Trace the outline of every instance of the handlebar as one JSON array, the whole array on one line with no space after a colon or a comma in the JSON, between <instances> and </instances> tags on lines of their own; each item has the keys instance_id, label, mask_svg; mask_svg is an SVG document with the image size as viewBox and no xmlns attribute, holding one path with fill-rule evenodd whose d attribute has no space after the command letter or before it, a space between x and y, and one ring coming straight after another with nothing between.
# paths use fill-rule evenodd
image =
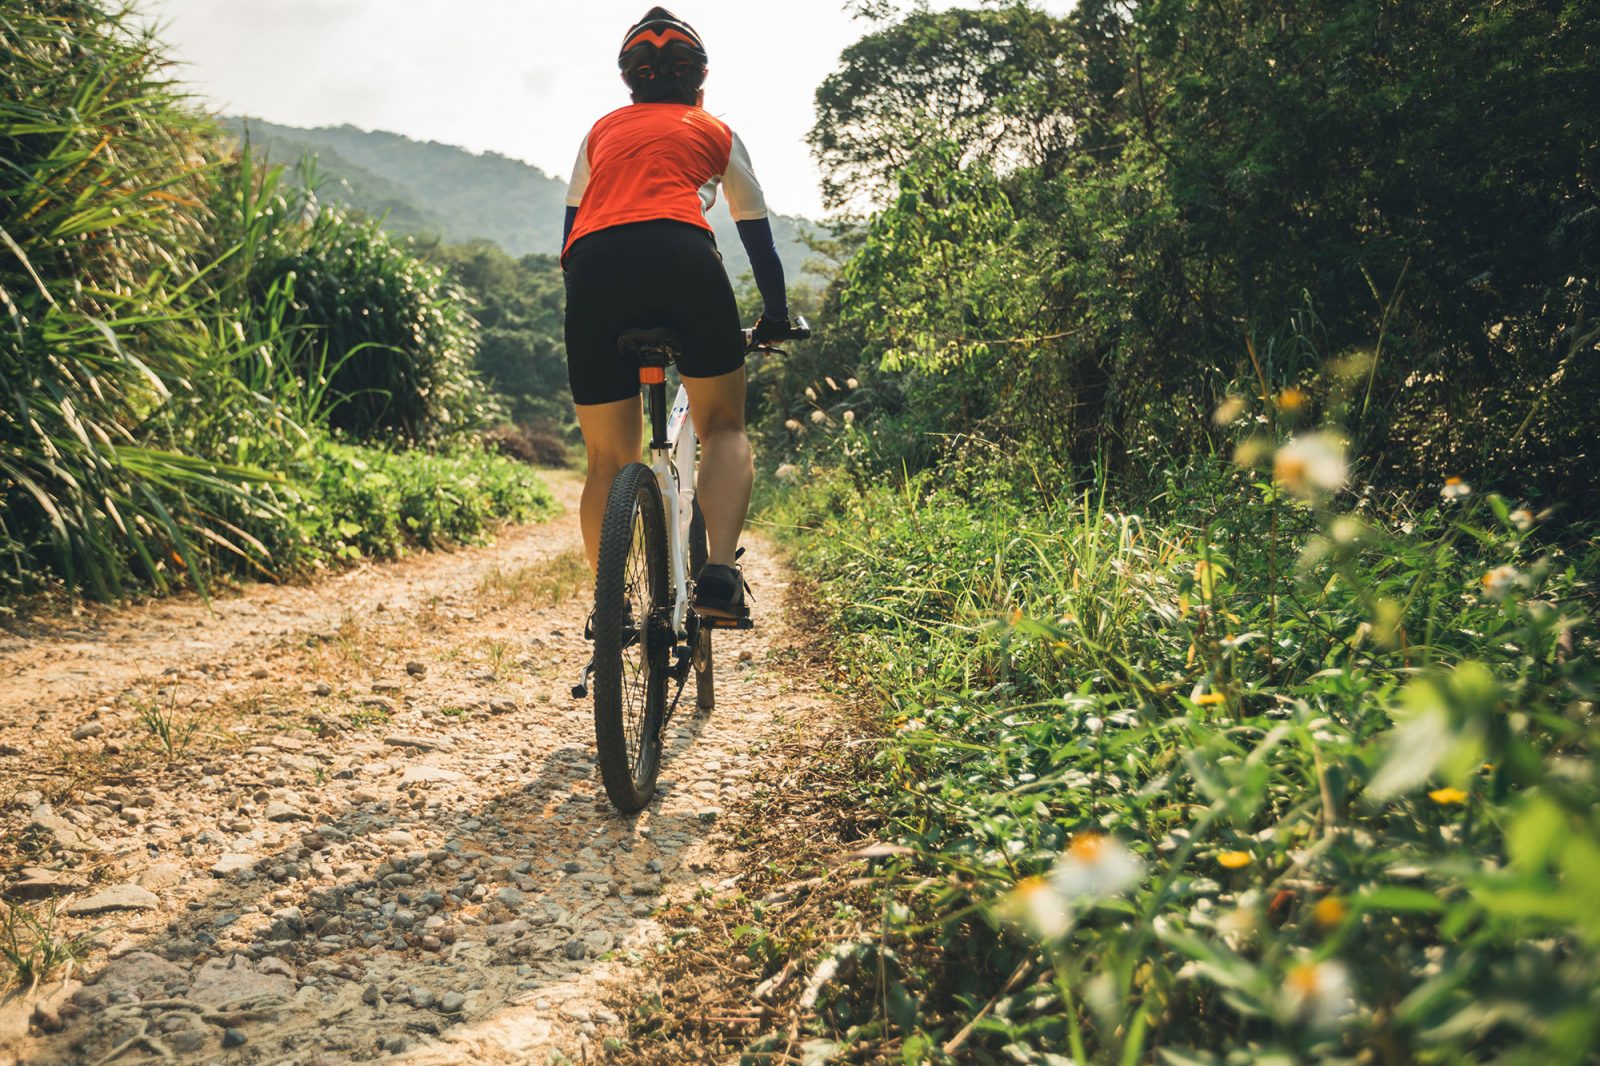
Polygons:
<instances>
[{"instance_id":1,"label":"handlebar","mask_svg":"<svg viewBox=\"0 0 1600 1066\"><path fill-rule=\"evenodd\" d=\"M780 351L774 346L780 342L794 340L805 340L811 338L812 332L808 322L803 316L796 316L789 331L781 337L763 339L759 342L755 340L753 327L742 330L747 353L759 351L772 352Z\"/></svg>"}]
</instances>

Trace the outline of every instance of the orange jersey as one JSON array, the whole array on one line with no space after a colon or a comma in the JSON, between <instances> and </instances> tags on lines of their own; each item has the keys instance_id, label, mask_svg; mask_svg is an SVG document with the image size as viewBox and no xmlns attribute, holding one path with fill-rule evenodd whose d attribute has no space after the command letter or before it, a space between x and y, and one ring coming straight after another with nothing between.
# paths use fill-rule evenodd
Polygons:
<instances>
[{"instance_id":1,"label":"orange jersey","mask_svg":"<svg viewBox=\"0 0 1600 1066\"><path fill-rule=\"evenodd\" d=\"M731 213L737 221L767 217L767 208L742 143L727 125L699 107L669 103L632 104L606 115L595 124L581 146L565 203L579 210L562 255L581 237L599 230L641 221L674 220L711 230L704 214L714 202L719 184L725 189Z\"/></svg>"}]
</instances>

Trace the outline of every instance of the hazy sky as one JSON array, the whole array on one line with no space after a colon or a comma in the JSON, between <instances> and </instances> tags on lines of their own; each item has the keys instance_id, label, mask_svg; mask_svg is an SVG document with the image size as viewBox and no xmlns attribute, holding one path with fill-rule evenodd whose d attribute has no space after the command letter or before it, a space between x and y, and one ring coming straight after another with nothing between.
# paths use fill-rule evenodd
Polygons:
<instances>
[{"instance_id":1,"label":"hazy sky","mask_svg":"<svg viewBox=\"0 0 1600 1066\"><path fill-rule=\"evenodd\" d=\"M352 124L519 158L563 178L569 177L579 141L596 118L628 101L614 63L621 36L651 5L643 0L324 0L144 0L143 9L164 27L164 39L184 66L180 74L218 110L296 126ZM819 218L821 210L816 173L803 139L812 122L813 90L836 65L839 53L870 27L845 15L840 0L803 0L781 4L752 0L686 0L669 6L702 33L710 59L706 107L734 126L748 146L773 209Z\"/></svg>"}]
</instances>

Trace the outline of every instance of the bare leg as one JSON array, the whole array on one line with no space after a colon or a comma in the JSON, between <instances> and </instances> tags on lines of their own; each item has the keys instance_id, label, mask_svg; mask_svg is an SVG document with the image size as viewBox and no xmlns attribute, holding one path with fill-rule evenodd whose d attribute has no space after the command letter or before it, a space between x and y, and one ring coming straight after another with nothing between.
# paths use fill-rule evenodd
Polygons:
<instances>
[{"instance_id":1,"label":"bare leg","mask_svg":"<svg viewBox=\"0 0 1600 1066\"><path fill-rule=\"evenodd\" d=\"M603 404L575 406L587 453L587 472L581 500L580 517L585 550L592 571L597 567L599 543L605 507L613 480L624 466L641 458L642 440L642 411L640 398L636 396L624 400Z\"/></svg>"},{"instance_id":2,"label":"bare leg","mask_svg":"<svg viewBox=\"0 0 1600 1066\"><path fill-rule=\"evenodd\" d=\"M709 543L708 563L732 566L749 503L753 481L753 459L745 428L746 377L743 367L727 374L707 378L683 377L689 396L691 416L702 443L702 464L698 474L698 500L705 518Z\"/></svg>"}]
</instances>

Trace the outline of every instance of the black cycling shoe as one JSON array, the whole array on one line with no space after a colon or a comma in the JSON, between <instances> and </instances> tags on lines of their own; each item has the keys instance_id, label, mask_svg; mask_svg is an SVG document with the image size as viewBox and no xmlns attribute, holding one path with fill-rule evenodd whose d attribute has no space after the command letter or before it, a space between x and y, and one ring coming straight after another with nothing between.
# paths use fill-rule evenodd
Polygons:
<instances>
[{"instance_id":1,"label":"black cycling shoe","mask_svg":"<svg viewBox=\"0 0 1600 1066\"><path fill-rule=\"evenodd\" d=\"M746 587L741 571L736 567L707 563L696 580L693 608L701 617L716 619L742 619L748 616L744 594Z\"/></svg>"}]
</instances>

